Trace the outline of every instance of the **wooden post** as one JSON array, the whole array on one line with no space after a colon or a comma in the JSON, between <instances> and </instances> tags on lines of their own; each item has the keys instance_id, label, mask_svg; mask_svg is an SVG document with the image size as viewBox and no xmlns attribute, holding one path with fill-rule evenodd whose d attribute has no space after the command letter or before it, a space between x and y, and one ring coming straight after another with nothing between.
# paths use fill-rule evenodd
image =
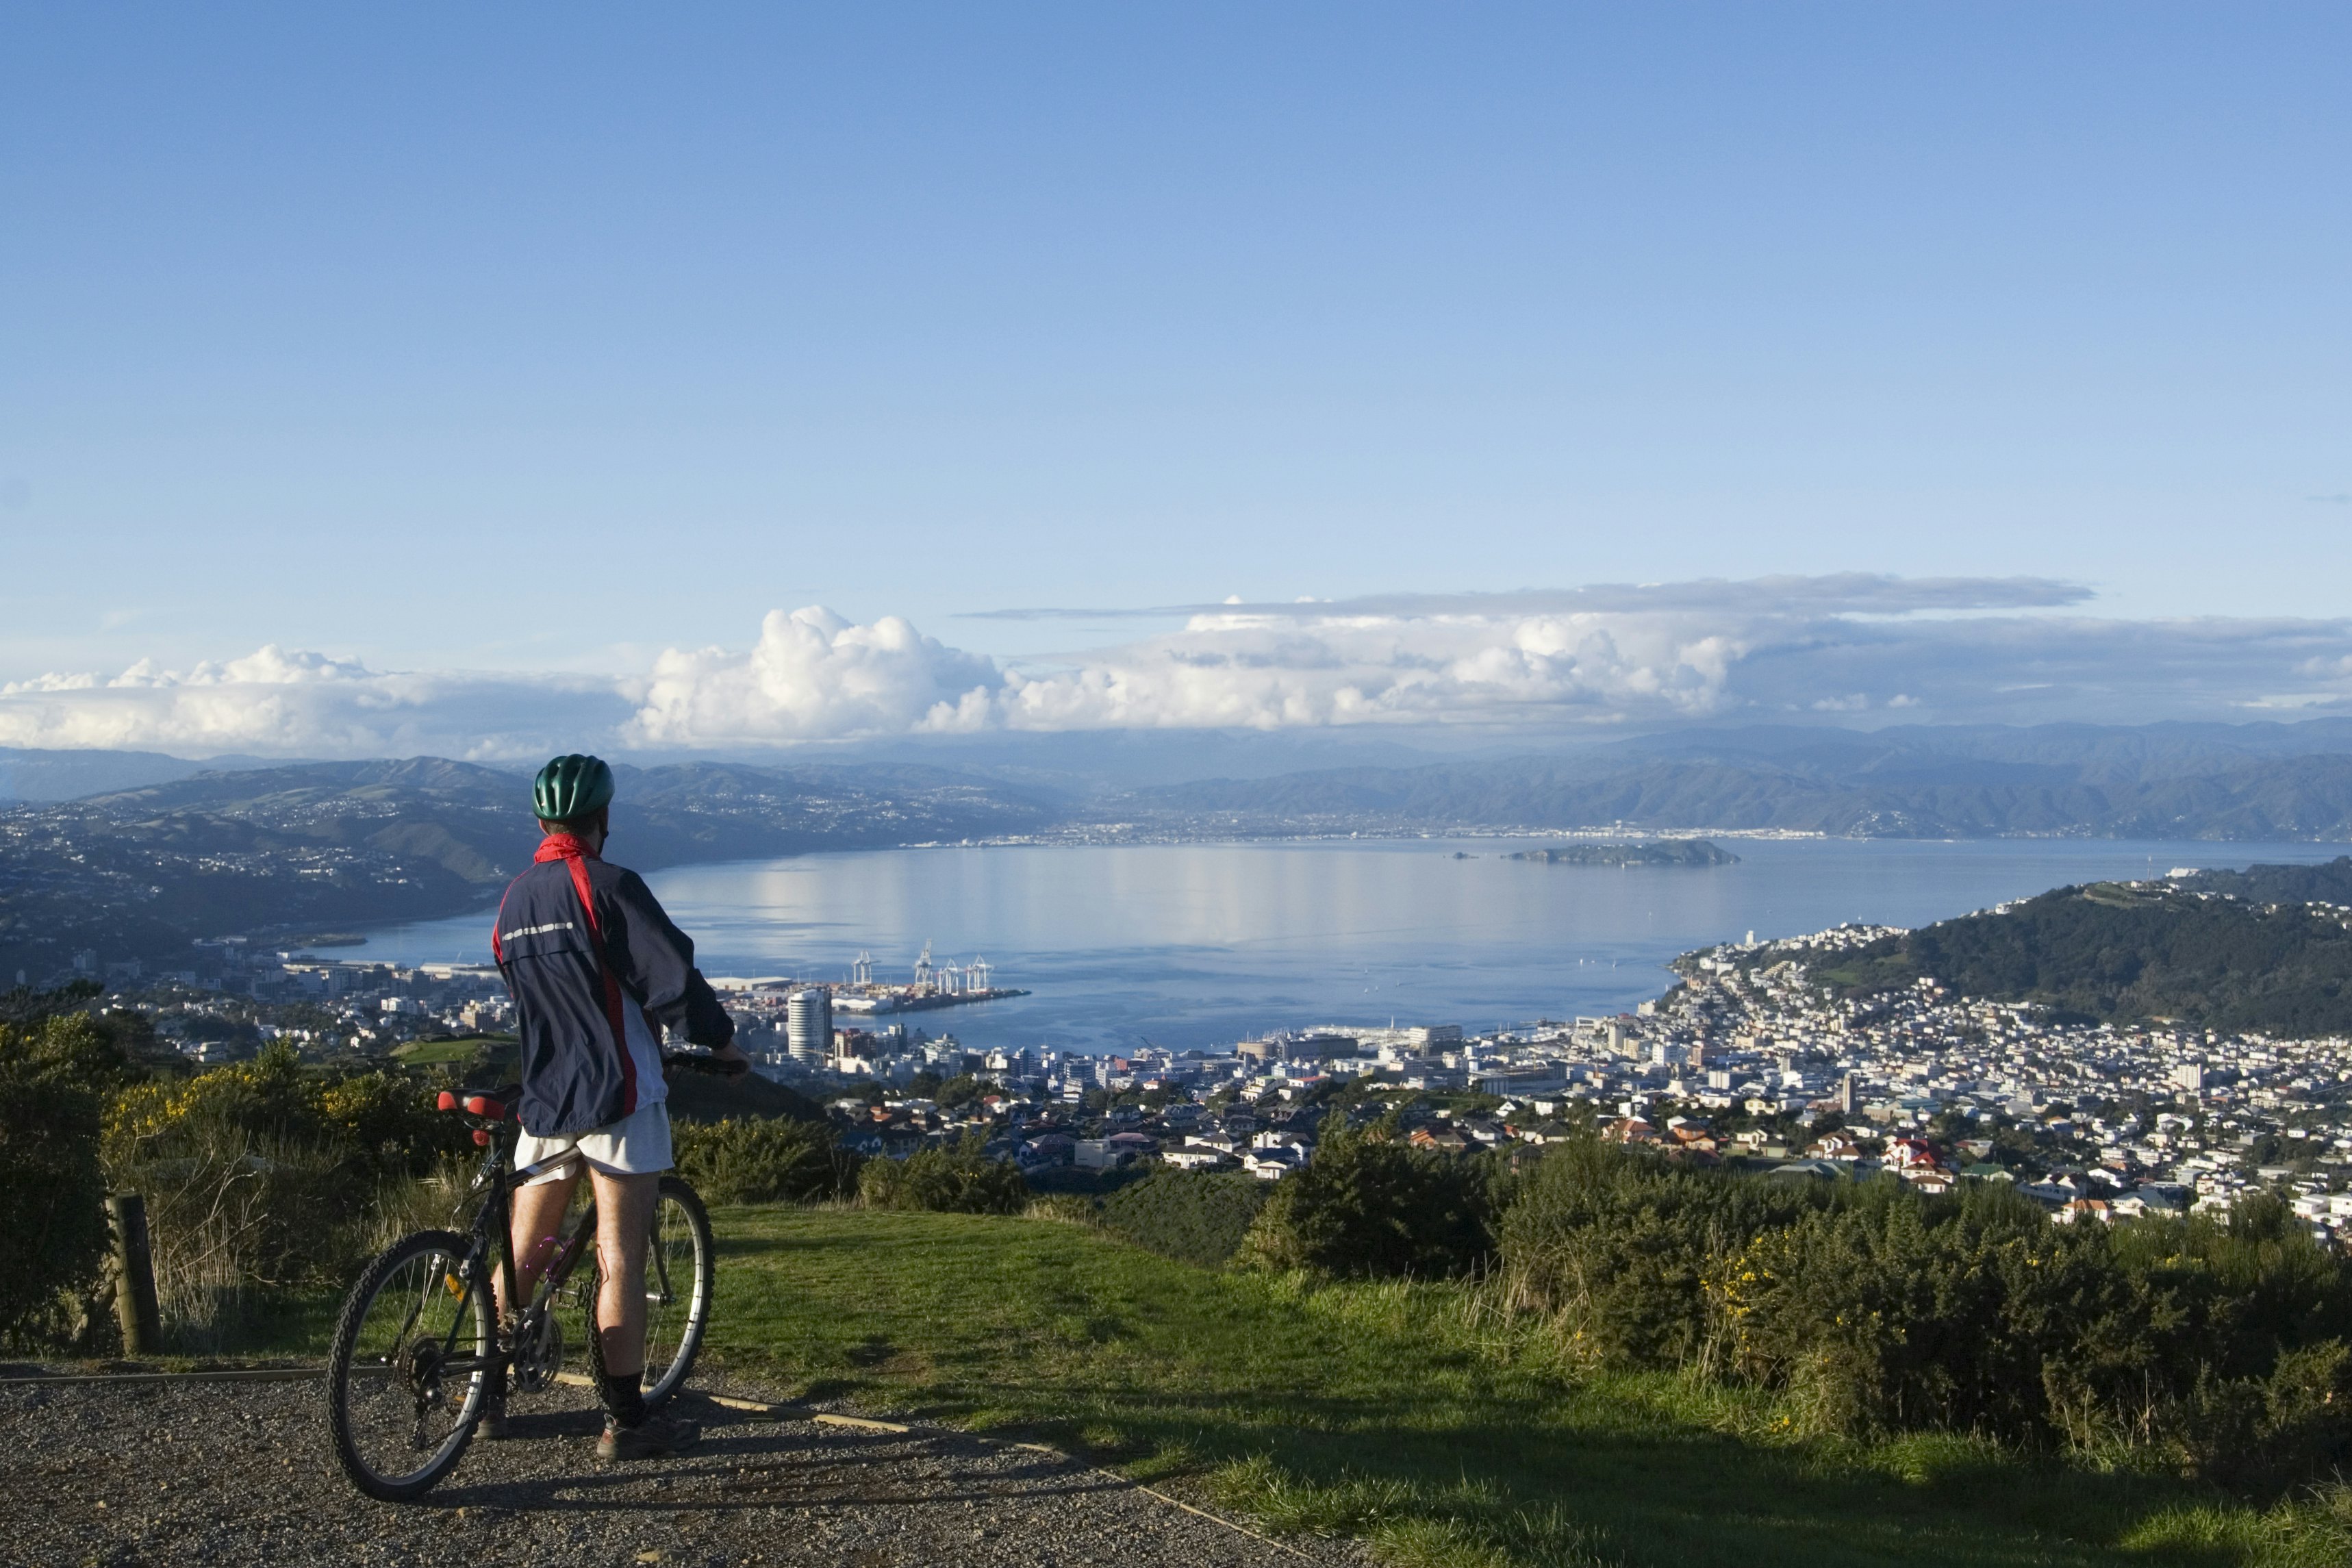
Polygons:
<instances>
[{"instance_id":1,"label":"wooden post","mask_svg":"<svg viewBox=\"0 0 2352 1568\"><path fill-rule=\"evenodd\" d=\"M160 1316L143 1196L133 1193L110 1195L106 1204L113 1234L116 1277L115 1302L126 1356L135 1357L153 1353L161 1345Z\"/></svg>"}]
</instances>

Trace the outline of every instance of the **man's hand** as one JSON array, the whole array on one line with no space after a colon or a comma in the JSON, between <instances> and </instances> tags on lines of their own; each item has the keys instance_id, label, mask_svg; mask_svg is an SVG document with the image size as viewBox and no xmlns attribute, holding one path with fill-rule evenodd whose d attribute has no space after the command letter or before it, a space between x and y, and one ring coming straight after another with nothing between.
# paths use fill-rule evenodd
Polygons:
<instances>
[{"instance_id":1,"label":"man's hand","mask_svg":"<svg viewBox=\"0 0 2352 1568\"><path fill-rule=\"evenodd\" d=\"M732 1042L712 1052L713 1059L723 1067L725 1077L730 1079L739 1079L750 1072L752 1065L745 1055Z\"/></svg>"}]
</instances>

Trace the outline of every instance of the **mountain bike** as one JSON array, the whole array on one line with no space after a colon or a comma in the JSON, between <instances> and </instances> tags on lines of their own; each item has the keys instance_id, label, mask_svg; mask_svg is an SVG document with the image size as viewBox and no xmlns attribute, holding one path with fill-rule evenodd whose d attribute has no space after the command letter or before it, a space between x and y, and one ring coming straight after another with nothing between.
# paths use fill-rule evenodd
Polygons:
<instances>
[{"instance_id":1,"label":"mountain bike","mask_svg":"<svg viewBox=\"0 0 2352 1568\"><path fill-rule=\"evenodd\" d=\"M370 1262L343 1304L331 1351L327 1391L329 1422L339 1462L359 1490L382 1500L408 1500L422 1494L454 1469L476 1434L497 1372L503 1370L509 1396L549 1388L562 1368L565 1348L559 1308L576 1299L582 1303L590 1364L600 1380L604 1368L595 1319L599 1280L593 1200L560 1239L529 1301L499 1319L492 1268L502 1268L503 1300L518 1300L517 1275L509 1244L511 1193L566 1156L510 1171L519 1084L489 1092L441 1093L439 1109L464 1116L484 1154L467 1194L480 1197L467 1230L419 1230L394 1242ZM643 1282L647 1304L645 1404L654 1409L676 1394L690 1372L707 1330L713 1289L714 1247L706 1208L689 1184L673 1172L660 1177ZM666 1055L665 1069L721 1072L708 1056ZM571 1279L584 1257L592 1261L576 1289Z\"/></svg>"}]
</instances>

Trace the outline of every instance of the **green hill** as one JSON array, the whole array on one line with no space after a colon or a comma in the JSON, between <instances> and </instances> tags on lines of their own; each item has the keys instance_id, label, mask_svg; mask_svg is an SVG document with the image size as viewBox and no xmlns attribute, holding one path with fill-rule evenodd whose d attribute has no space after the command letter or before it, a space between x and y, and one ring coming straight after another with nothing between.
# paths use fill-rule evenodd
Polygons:
<instances>
[{"instance_id":1,"label":"green hill","mask_svg":"<svg viewBox=\"0 0 2352 1568\"><path fill-rule=\"evenodd\" d=\"M765 1118L822 1122L828 1119L823 1107L799 1091L754 1074L732 1081L700 1073L677 1072L671 1080L667 1103L674 1120L698 1121Z\"/></svg>"},{"instance_id":2,"label":"green hill","mask_svg":"<svg viewBox=\"0 0 2352 1568\"><path fill-rule=\"evenodd\" d=\"M2301 904L2273 905L2164 888L2107 883L2063 888L1994 911L1971 914L1876 942L1811 971L1813 978L1845 994L1882 994L1930 976L1967 996L2042 1004L2070 1016L2125 1024L2169 1019L2205 1027L2307 1037L2352 1032L2352 933L2340 911ZM1806 957L1792 949L1773 956Z\"/></svg>"},{"instance_id":3,"label":"green hill","mask_svg":"<svg viewBox=\"0 0 2352 1568\"><path fill-rule=\"evenodd\" d=\"M2258 903L2296 903L2321 902L2352 906L2352 857L2341 857L2319 865L2254 865L2242 871L2216 870L2200 872L2179 884L2188 890L2214 892Z\"/></svg>"},{"instance_id":4,"label":"green hill","mask_svg":"<svg viewBox=\"0 0 2352 1568\"><path fill-rule=\"evenodd\" d=\"M714 1318L709 1353L729 1368L774 1377L800 1394L1050 1442L1288 1533L1360 1536L1381 1561L1420 1568L1606 1568L1727 1561L1763 1568L1864 1568L1919 1560L1952 1568L2290 1568L2345 1561L2346 1531L2323 1502L2263 1510L2167 1477L2004 1449L1958 1435L1824 1440L1797 1436L1797 1395L1714 1388L1676 1372L1627 1373L1565 1363L1541 1349L1545 1327L1458 1281L1339 1283L1191 1266L1150 1254L1087 1226L1028 1218L772 1206L717 1211L722 1310ZM1271 1547L1241 1560L1278 1561Z\"/></svg>"}]
</instances>

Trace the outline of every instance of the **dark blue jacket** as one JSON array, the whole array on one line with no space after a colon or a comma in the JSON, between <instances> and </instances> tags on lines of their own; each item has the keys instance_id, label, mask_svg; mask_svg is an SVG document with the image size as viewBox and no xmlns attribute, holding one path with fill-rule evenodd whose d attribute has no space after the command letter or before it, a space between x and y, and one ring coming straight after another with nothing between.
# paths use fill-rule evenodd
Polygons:
<instances>
[{"instance_id":1,"label":"dark blue jacket","mask_svg":"<svg viewBox=\"0 0 2352 1568\"><path fill-rule=\"evenodd\" d=\"M667 1098L660 1063L660 1026L680 1030L691 1043L718 1047L732 1042L733 1023L693 963L693 942L671 922L641 878L590 854L577 838L558 833L542 840L532 867L513 880L502 900L492 940L493 952L514 1001L520 1039L521 1125L534 1136L557 1136L602 1127Z\"/></svg>"}]
</instances>

